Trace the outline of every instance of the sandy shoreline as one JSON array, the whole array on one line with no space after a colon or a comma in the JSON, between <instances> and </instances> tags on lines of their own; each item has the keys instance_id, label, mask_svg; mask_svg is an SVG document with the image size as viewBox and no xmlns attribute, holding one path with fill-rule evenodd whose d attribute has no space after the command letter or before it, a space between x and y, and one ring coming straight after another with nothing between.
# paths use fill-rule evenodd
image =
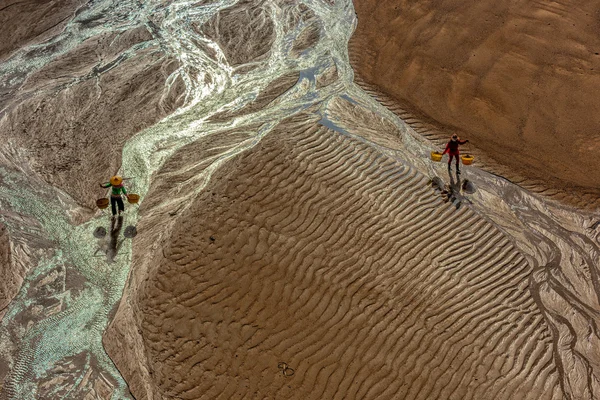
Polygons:
<instances>
[{"instance_id":1,"label":"sandy shoreline","mask_svg":"<svg viewBox=\"0 0 600 400\"><path fill-rule=\"evenodd\" d=\"M596 37L598 4L590 1L575 3L564 1L545 4L520 1L509 5L490 1L474 2L411 3L390 1L355 1L358 25L350 43L350 58L360 83L394 103L386 105L406 118L413 116L416 127L441 143L454 132L469 138L486 159L489 169L537 192L545 192L578 207L597 208L600 204L600 119L600 55L600 44Z\"/></svg>"}]
</instances>

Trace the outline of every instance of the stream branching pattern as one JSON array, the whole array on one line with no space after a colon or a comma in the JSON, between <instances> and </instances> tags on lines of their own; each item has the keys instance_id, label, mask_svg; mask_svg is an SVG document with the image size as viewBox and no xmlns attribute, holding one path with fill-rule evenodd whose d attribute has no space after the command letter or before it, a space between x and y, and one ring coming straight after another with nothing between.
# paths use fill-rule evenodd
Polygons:
<instances>
[{"instance_id":1,"label":"stream branching pattern","mask_svg":"<svg viewBox=\"0 0 600 400\"><path fill-rule=\"evenodd\" d=\"M427 161L431 145L353 83L353 72L348 59L348 41L357 23L351 0L256 1L264 19L273 24L273 41L267 56L243 65L231 65L219 38L218 28L211 36L197 29L215 18L221 11L250 2L238 0L204 1L165 1L91 0L80 6L61 32L49 40L20 49L0 65L0 89L12 97L1 99L0 118L19 102L46 89L28 92L18 91L29 76L94 36L110 32L118 34L145 26L153 39L128 47L113 59L94 66L86 75L74 77L67 86L102 75L144 50L157 45L166 56L177 60L178 66L165 81L164 98L177 82L184 82L184 104L156 125L136 133L123 147L121 175L135 177L134 189L143 199L151 184L153 175L173 153L187 144L236 128L259 126L248 138L215 158L202 174L184 182L163 203L164 208L183 207L202 191L214 171L236 155L253 147L282 120L305 110L316 110L326 126L360 137L359 133L328 120L327 103L340 95L394 123L402 133L403 150L387 151L427 175L444 177L444 167ZM34 258L18 295L12 300L0 325L0 356L10 367L1 395L11 399L35 399L39 383L75 358L80 361L71 372L74 380L65 385L55 381L46 393L49 398L73 398L77 386L88 379L86 372L91 368L112 385L112 399L131 398L127 385L102 347L102 335L123 293L131 261L131 239L123 236L120 228L137 226L138 208L130 206L123 220L111 225L105 212L97 212L93 219L75 226L65 209L77 210L74 199L21 168L4 168L24 158L18 150L1 156L0 216L11 236L45 241L45 250ZM478 190L469 197L468 204L508 234L534 267L529 287L552 330L556 346L554 358L561 375L563 391L567 398L592 398L600 395L599 333L600 289L599 265L600 217L544 200L497 176L472 167L466 170ZM295 85L262 109L222 122L210 122L209 118L220 112L240 110L253 101L273 81L291 72L300 75ZM34 323L23 326L20 317L40 300L40 282L56 276L78 276L77 290L68 290L58 281L56 291L43 296L61 304L53 313L40 316ZM318 27L319 39L298 54L293 45L311 23ZM315 77L332 68L337 70L336 81L320 88ZM110 234L94 239L94 230L102 226ZM587 382L581 382L574 377L587 376ZM35 222L24 226L23 217ZM35 230L24 236L25 229Z\"/></svg>"}]
</instances>

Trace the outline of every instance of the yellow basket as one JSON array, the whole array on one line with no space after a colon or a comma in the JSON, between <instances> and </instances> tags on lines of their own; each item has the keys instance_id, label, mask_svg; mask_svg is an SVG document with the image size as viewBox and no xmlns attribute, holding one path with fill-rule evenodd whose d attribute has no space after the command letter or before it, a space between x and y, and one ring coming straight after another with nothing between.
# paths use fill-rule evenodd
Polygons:
<instances>
[{"instance_id":1,"label":"yellow basket","mask_svg":"<svg viewBox=\"0 0 600 400\"><path fill-rule=\"evenodd\" d=\"M127 197L128 202L134 204L138 203L140 196L137 194L128 194Z\"/></svg>"},{"instance_id":2,"label":"yellow basket","mask_svg":"<svg viewBox=\"0 0 600 400\"><path fill-rule=\"evenodd\" d=\"M474 160L474 156L470 155L471 154L461 155L462 163L465 165L470 165L472 164Z\"/></svg>"},{"instance_id":3,"label":"yellow basket","mask_svg":"<svg viewBox=\"0 0 600 400\"><path fill-rule=\"evenodd\" d=\"M435 151L431 151L431 160L432 160L436 162L440 162L442 158L442 153Z\"/></svg>"},{"instance_id":4,"label":"yellow basket","mask_svg":"<svg viewBox=\"0 0 600 400\"><path fill-rule=\"evenodd\" d=\"M106 198L101 198L97 200L96 199L96 204L99 209L103 209L107 208L109 204L109 200Z\"/></svg>"}]
</instances>

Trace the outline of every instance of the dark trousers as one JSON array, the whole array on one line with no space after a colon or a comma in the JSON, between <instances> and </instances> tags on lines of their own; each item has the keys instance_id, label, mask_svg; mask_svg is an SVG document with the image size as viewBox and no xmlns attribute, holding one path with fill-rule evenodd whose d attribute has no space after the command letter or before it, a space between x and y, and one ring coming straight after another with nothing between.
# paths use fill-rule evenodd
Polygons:
<instances>
[{"instance_id":1,"label":"dark trousers","mask_svg":"<svg viewBox=\"0 0 600 400\"><path fill-rule=\"evenodd\" d=\"M449 153L448 169L449 167L450 169L452 161L455 156L456 159L456 168L459 169L459 154L455 154Z\"/></svg>"},{"instance_id":2,"label":"dark trousers","mask_svg":"<svg viewBox=\"0 0 600 400\"><path fill-rule=\"evenodd\" d=\"M111 201L112 215L116 215L117 213L116 206L118 205L119 212L120 211L124 211L124 204L121 196L111 196Z\"/></svg>"}]
</instances>

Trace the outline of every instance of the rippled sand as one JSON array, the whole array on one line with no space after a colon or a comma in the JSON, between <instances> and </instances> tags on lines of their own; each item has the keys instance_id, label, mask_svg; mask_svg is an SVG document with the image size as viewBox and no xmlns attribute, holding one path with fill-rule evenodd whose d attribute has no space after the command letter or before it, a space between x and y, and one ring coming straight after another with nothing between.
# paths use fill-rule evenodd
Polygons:
<instances>
[{"instance_id":1,"label":"rippled sand","mask_svg":"<svg viewBox=\"0 0 600 400\"><path fill-rule=\"evenodd\" d=\"M562 398L557 370L553 361L551 334L527 287L532 268L503 233L468 207L458 209L435 192L426 176L364 143L319 125L310 115L302 115L284 122L250 151L235 158L213 176L208 187L184 213L169 216L175 227L161 237L165 247L149 253L141 241L135 249L150 259L143 269L135 269L127 306L134 314L117 316L115 330L123 330L134 319L138 328L128 329L135 337L120 350L111 351L136 397L198 399L246 397L310 399L399 398L424 399L517 399ZM296 370L294 376L285 378L276 366L283 361ZM197 156L206 157L220 142L193 149ZM142 360L125 351L135 342ZM148 371L149 379L140 384L136 371ZM114 337L111 333L104 343L113 350ZM174 159L183 159L192 149L179 153ZM149 225L165 218L155 214Z\"/></svg>"}]
</instances>

